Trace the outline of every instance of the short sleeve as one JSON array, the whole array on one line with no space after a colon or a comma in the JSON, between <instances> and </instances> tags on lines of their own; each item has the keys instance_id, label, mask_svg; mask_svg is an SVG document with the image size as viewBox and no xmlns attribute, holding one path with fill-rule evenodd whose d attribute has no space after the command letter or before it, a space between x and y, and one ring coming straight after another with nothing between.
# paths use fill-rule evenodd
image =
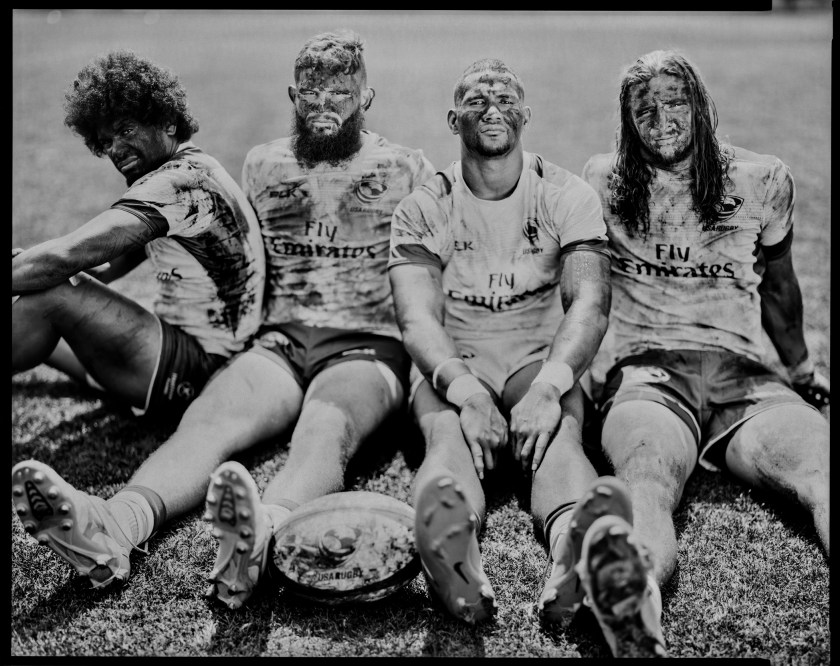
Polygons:
<instances>
[{"instance_id":1,"label":"short sleeve","mask_svg":"<svg viewBox=\"0 0 840 666\"><path fill-rule=\"evenodd\" d=\"M760 234L760 244L764 246L772 246L778 244L786 238L793 227L795 194L795 185L789 169L782 161L777 159L773 165L764 202L762 228Z\"/></svg>"}]
</instances>

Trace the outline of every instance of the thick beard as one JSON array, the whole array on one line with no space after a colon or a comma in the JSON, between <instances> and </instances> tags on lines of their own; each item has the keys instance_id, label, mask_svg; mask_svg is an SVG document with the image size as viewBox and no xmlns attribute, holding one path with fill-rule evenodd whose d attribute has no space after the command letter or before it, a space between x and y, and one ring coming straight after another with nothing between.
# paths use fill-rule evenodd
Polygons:
<instances>
[{"instance_id":1,"label":"thick beard","mask_svg":"<svg viewBox=\"0 0 840 666\"><path fill-rule=\"evenodd\" d=\"M360 148L362 143L361 132L364 126L364 116L360 107L342 124L337 133L333 135L323 136L313 133L306 124L305 120L298 114L294 114L292 130L292 142L291 146L296 159L306 167L312 167L320 163L325 162L334 166L355 154Z\"/></svg>"}]
</instances>

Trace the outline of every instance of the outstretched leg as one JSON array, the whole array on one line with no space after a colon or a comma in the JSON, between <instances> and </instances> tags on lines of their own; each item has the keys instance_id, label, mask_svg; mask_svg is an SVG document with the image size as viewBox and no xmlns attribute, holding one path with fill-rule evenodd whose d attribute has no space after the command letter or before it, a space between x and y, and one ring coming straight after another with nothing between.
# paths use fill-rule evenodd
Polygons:
<instances>
[{"instance_id":1,"label":"outstretched leg","mask_svg":"<svg viewBox=\"0 0 840 666\"><path fill-rule=\"evenodd\" d=\"M482 566L478 541L478 535L485 512L485 497L468 445L463 436L458 412L439 399L427 381L422 381L414 397L413 408L426 444L426 455L415 478L414 490L415 522L415 539L429 590L452 615L470 624L478 623L490 619L496 611L495 595Z\"/></svg>"},{"instance_id":2,"label":"outstretched leg","mask_svg":"<svg viewBox=\"0 0 840 666\"><path fill-rule=\"evenodd\" d=\"M829 556L829 480L830 476L829 433L828 423L819 413L804 405L782 405L760 412L743 423L733 434L726 451L726 464L729 470L743 481L754 486L771 490L796 501L810 512L825 553Z\"/></svg>"},{"instance_id":3,"label":"outstretched leg","mask_svg":"<svg viewBox=\"0 0 840 666\"><path fill-rule=\"evenodd\" d=\"M613 405L606 418L602 434L602 445L615 470L616 476L627 484L632 499L634 533L652 554L654 578L659 585L664 584L672 575L676 565L677 545L673 516L681 498L686 482L696 463L697 450L693 435L686 424L662 404L644 400L631 400Z\"/></svg>"}]
</instances>

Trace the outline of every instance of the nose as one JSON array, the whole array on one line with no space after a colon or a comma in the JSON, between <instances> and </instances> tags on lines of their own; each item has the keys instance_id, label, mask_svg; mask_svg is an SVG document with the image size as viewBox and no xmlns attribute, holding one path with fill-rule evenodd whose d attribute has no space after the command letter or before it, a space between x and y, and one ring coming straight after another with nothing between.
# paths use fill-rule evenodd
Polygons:
<instances>
[{"instance_id":1,"label":"nose","mask_svg":"<svg viewBox=\"0 0 840 666\"><path fill-rule=\"evenodd\" d=\"M490 101L483 115L483 119L498 118L502 117L502 114L496 102Z\"/></svg>"},{"instance_id":2,"label":"nose","mask_svg":"<svg viewBox=\"0 0 840 666\"><path fill-rule=\"evenodd\" d=\"M122 144L122 140L116 136L111 138L110 143L106 151L109 157L112 158L118 155L120 151Z\"/></svg>"}]
</instances>

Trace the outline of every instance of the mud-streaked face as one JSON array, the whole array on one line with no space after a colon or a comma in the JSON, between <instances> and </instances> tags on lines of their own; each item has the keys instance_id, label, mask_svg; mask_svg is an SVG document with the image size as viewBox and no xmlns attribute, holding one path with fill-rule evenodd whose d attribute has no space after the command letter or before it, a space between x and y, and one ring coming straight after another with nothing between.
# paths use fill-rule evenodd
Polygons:
<instances>
[{"instance_id":1,"label":"mud-streaked face","mask_svg":"<svg viewBox=\"0 0 840 666\"><path fill-rule=\"evenodd\" d=\"M645 148L656 165L663 166L673 165L685 159L691 153L693 134L693 114L686 82L682 78L667 74L659 74L648 81L637 84L630 90L630 112L634 125Z\"/></svg>"},{"instance_id":2,"label":"mud-streaked face","mask_svg":"<svg viewBox=\"0 0 840 666\"><path fill-rule=\"evenodd\" d=\"M121 117L99 126L97 132L98 140L104 152L124 177L129 186L144 175L158 168L171 157L178 142L175 138L176 129L174 124L161 127L142 123L130 117Z\"/></svg>"},{"instance_id":3,"label":"mud-streaked face","mask_svg":"<svg viewBox=\"0 0 840 666\"><path fill-rule=\"evenodd\" d=\"M458 105L448 113L448 123L452 132L461 136L464 145L470 150L484 157L505 155L518 145L524 126L530 118L530 108L524 105L517 86L511 75L503 72L484 71L471 74L465 80L466 90Z\"/></svg>"},{"instance_id":4,"label":"mud-streaked face","mask_svg":"<svg viewBox=\"0 0 840 666\"><path fill-rule=\"evenodd\" d=\"M318 69L305 69L300 72L296 86L289 86L289 95L294 105L297 114L313 134L327 136L336 134L342 126L359 108L366 111L373 98L373 90L363 85L361 72L350 74L331 74Z\"/></svg>"}]
</instances>

